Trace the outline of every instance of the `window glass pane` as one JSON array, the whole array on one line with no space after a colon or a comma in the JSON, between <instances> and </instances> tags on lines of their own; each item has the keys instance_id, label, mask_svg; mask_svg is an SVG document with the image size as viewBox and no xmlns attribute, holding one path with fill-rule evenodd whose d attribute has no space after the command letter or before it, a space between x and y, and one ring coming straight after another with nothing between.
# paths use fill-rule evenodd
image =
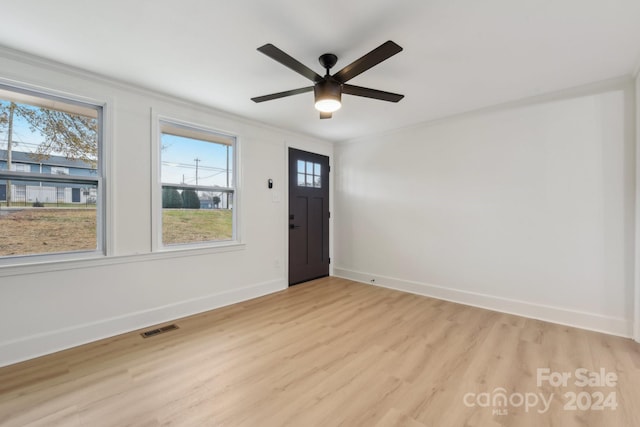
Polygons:
<instances>
[{"instance_id":1,"label":"window glass pane","mask_svg":"<svg viewBox=\"0 0 640 427\"><path fill-rule=\"evenodd\" d=\"M305 186L305 174L299 174L301 173L297 174L297 185L300 186Z\"/></svg>"},{"instance_id":2,"label":"window glass pane","mask_svg":"<svg viewBox=\"0 0 640 427\"><path fill-rule=\"evenodd\" d=\"M300 173L305 173L305 162L301 160L298 160L297 163L297 172Z\"/></svg>"},{"instance_id":3,"label":"window glass pane","mask_svg":"<svg viewBox=\"0 0 640 427\"><path fill-rule=\"evenodd\" d=\"M177 189L173 187L163 187L163 203L169 205L178 201L182 203L182 208L172 207L164 208L162 214L162 236L163 244L167 245L229 240L233 239L232 214L232 199L229 193L202 191L195 191L191 189ZM199 207L195 208L199 200Z\"/></svg>"},{"instance_id":4,"label":"window glass pane","mask_svg":"<svg viewBox=\"0 0 640 427\"><path fill-rule=\"evenodd\" d=\"M174 126L171 133L161 132L162 229L162 245L169 245L233 240L233 208L234 178L234 146L217 142L214 134L192 128L185 129L185 136L179 135L181 127ZM200 134L203 139L197 139ZM227 140L233 138L224 136Z\"/></svg>"},{"instance_id":5,"label":"window glass pane","mask_svg":"<svg viewBox=\"0 0 640 427\"><path fill-rule=\"evenodd\" d=\"M311 175L306 175L306 186L312 187L313 185L313 176Z\"/></svg>"},{"instance_id":6,"label":"window glass pane","mask_svg":"<svg viewBox=\"0 0 640 427\"><path fill-rule=\"evenodd\" d=\"M314 187L319 188L321 188L321 177L317 176L314 176Z\"/></svg>"},{"instance_id":7,"label":"window glass pane","mask_svg":"<svg viewBox=\"0 0 640 427\"><path fill-rule=\"evenodd\" d=\"M53 167L53 165L50 169L50 173L56 175L69 175L69 169L65 167Z\"/></svg>"},{"instance_id":8,"label":"window glass pane","mask_svg":"<svg viewBox=\"0 0 640 427\"><path fill-rule=\"evenodd\" d=\"M226 145L168 134L161 134L161 179L162 183L197 185L206 186L234 187L232 164L233 147Z\"/></svg>"},{"instance_id":9,"label":"window glass pane","mask_svg":"<svg viewBox=\"0 0 640 427\"><path fill-rule=\"evenodd\" d=\"M315 163L314 166L314 175L321 176L321 165L317 163Z\"/></svg>"},{"instance_id":10,"label":"window glass pane","mask_svg":"<svg viewBox=\"0 0 640 427\"><path fill-rule=\"evenodd\" d=\"M32 170L31 169L30 165L26 164L17 164L12 162L10 170L11 169L12 171L25 172L29 172Z\"/></svg>"},{"instance_id":11,"label":"window glass pane","mask_svg":"<svg viewBox=\"0 0 640 427\"><path fill-rule=\"evenodd\" d=\"M12 180L10 186L12 194L11 205L8 209L4 205L0 210L0 256L32 255L37 254L76 251L93 251L97 249L97 224L96 205L97 185L46 182L36 181L31 182ZM6 189L6 181L0 181L0 198Z\"/></svg>"},{"instance_id":12,"label":"window glass pane","mask_svg":"<svg viewBox=\"0 0 640 427\"><path fill-rule=\"evenodd\" d=\"M74 103L40 94L17 92L6 86L0 85L0 170L31 175L27 176L3 177L0 181L0 257L80 251L96 251L100 240L97 210L103 204L98 200L99 168L99 132L100 108L80 103ZM48 181L38 174L56 175L64 180Z\"/></svg>"},{"instance_id":13,"label":"window glass pane","mask_svg":"<svg viewBox=\"0 0 640 427\"><path fill-rule=\"evenodd\" d=\"M306 162L306 173L309 174L313 174L313 163L311 162Z\"/></svg>"}]
</instances>

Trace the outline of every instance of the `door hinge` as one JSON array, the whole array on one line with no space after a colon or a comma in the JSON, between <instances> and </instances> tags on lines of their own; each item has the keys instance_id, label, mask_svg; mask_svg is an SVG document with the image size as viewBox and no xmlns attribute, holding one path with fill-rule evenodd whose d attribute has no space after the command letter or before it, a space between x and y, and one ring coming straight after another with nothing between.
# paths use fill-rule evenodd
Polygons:
<instances>
[{"instance_id":1,"label":"door hinge","mask_svg":"<svg viewBox=\"0 0 640 427\"><path fill-rule=\"evenodd\" d=\"M328 212L328 218L331 218L331 214L332 213Z\"/></svg>"},{"instance_id":2,"label":"door hinge","mask_svg":"<svg viewBox=\"0 0 640 427\"><path fill-rule=\"evenodd\" d=\"M328 259L329 262L327 263L331 264L331 258L328 258Z\"/></svg>"}]
</instances>

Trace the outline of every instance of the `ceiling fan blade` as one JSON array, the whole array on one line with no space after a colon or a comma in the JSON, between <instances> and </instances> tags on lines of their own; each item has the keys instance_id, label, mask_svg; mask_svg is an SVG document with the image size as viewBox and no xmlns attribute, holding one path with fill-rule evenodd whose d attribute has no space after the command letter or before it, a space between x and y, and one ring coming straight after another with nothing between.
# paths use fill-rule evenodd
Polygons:
<instances>
[{"instance_id":1,"label":"ceiling fan blade","mask_svg":"<svg viewBox=\"0 0 640 427\"><path fill-rule=\"evenodd\" d=\"M332 118L332 113L330 113L320 112L320 119L328 119Z\"/></svg>"},{"instance_id":2,"label":"ceiling fan blade","mask_svg":"<svg viewBox=\"0 0 640 427\"><path fill-rule=\"evenodd\" d=\"M297 89L275 93L267 95L251 98L251 100L257 103L276 99L289 96L296 95L302 93L313 91L315 87L311 86L308 87Z\"/></svg>"},{"instance_id":3,"label":"ceiling fan blade","mask_svg":"<svg viewBox=\"0 0 640 427\"><path fill-rule=\"evenodd\" d=\"M397 102L401 100L404 96L404 95L387 92L368 88L362 87L346 84L345 83L342 87L343 94L346 94L370 98L392 102Z\"/></svg>"},{"instance_id":4,"label":"ceiling fan blade","mask_svg":"<svg viewBox=\"0 0 640 427\"><path fill-rule=\"evenodd\" d=\"M273 45L269 43L256 49L257 50L305 77L312 81L317 82L323 80L323 77L318 74L286 53Z\"/></svg>"},{"instance_id":5,"label":"ceiling fan blade","mask_svg":"<svg viewBox=\"0 0 640 427\"><path fill-rule=\"evenodd\" d=\"M401 47L392 41L388 41L342 69L332 76L341 83L346 82L365 71L380 63L403 50Z\"/></svg>"}]
</instances>

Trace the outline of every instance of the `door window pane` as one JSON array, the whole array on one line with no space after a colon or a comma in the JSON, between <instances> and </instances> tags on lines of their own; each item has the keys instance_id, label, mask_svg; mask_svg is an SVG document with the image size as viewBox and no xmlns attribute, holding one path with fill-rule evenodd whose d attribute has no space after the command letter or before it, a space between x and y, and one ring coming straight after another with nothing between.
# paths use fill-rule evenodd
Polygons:
<instances>
[{"instance_id":1,"label":"door window pane","mask_svg":"<svg viewBox=\"0 0 640 427\"><path fill-rule=\"evenodd\" d=\"M321 167L320 163L306 162L299 160L297 162L298 171L297 180L297 185L301 186L317 188L321 188Z\"/></svg>"}]
</instances>

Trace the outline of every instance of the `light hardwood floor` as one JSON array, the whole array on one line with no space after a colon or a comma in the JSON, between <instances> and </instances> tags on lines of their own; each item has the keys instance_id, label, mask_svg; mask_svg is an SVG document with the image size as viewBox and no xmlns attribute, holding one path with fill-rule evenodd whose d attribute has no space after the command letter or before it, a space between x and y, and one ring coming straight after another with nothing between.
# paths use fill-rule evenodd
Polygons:
<instances>
[{"instance_id":1,"label":"light hardwood floor","mask_svg":"<svg viewBox=\"0 0 640 427\"><path fill-rule=\"evenodd\" d=\"M326 278L303 284L275 294L176 321L179 330L143 340L138 333L130 333L0 369L0 425L5 426L335 426L609 426L640 426L640 344L625 339L427 298L335 278ZM598 392L616 397L617 409L567 410L565 393L582 393L581 406L588 404L586 394L597 404ZM577 368L616 374L618 379L614 387L580 387L574 384ZM566 386L536 385L538 367L573 375ZM505 406L477 406L499 394L501 386L512 403ZM540 401L533 408L534 394L551 400L548 412ZM530 400L532 406L527 412L518 395Z\"/></svg>"}]
</instances>

